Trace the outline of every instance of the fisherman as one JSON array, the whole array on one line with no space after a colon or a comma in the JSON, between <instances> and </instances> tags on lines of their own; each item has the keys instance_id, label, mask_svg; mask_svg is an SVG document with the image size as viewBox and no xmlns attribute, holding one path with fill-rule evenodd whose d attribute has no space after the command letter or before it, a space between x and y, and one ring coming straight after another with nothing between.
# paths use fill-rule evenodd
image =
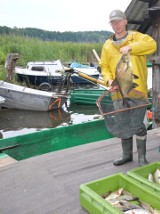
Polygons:
<instances>
[{"instance_id":1,"label":"fisherman","mask_svg":"<svg viewBox=\"0 0 160 214\"><path fill-rule=\"evenodd\" d=\"M155 40L151 37L149 35L143 34L137 31L127 31L127 20L125 15L121 10L116 9L111 12L109 16L109 21L114 33L108 40L106 40L103 46L101 54L101 59L99 65L101 69L101 73L105 83L113 90L118 90L118 85L112 84L115 79L116 71L116 67L122 55L130 55L130 58L133 68L134 75L138 77L135 81L136 85L137 85L136 90L144 94L145 98L148 96L147 89L147 74L146 55L153 54L156 50L157 45ZM138 160L140 167L149 163L146 159L146 148L147 130L144 124L143 124L139 131L135 133L136 137L136 141L138 154ZM133 135L129 138L125 139L121 139L122 151L122 156L118 159L114 160L113 163L116 166L124 164L133 160Z\"/></svg>"}]
</instances>

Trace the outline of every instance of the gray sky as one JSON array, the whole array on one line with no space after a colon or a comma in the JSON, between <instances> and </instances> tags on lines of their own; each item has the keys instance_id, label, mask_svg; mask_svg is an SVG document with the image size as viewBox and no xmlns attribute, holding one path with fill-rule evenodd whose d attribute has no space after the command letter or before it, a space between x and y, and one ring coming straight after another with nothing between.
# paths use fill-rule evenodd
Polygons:
<instances>
[{"instance_id":1,"label":"gray sky","mask_svg":"<svg viewBox=\"0 0 160 214\"><path fill-rule=\"evenodd\" d=\"M1 0L0 9L1 7L0 18L0 26L7 26L12 28L14 27L23 28L30 27L37 28L45 30L54 31L62 31L60 32L69 31L81 31L108 30L112 30L108 22L108 17L110 12L115 9L119 9L124 12L128 6L131 0L111 0L110 2L106 0L100 0L96 1L90 0L37 0Z\"/></svg>"}]
</instances>

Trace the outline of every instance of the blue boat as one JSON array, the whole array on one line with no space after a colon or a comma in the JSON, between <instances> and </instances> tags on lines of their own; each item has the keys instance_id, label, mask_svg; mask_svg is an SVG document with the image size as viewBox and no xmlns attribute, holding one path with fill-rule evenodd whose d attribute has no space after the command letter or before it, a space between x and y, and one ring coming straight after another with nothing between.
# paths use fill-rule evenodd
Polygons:
<instances>
[{"instance_id":1,"label":"blue boat","mask_svg":"<svg viewBox=\"0 0 160 214\"><path fill-rule=\"evenodd\" d=\"M54 85L60 83L61 80L62 82L63 76L64 75L56 71L64 71L65 69L64 65L62 64L60 60L58 60L56 61L34 62L30 62L28 63L26 68L20 68L16 67L15 69L15 73L18 81L22 82L26 82L27 84L39 86L42 84L46 83L50 85ZM99 76L99 71L94 67L87 66L83 66L79 67L74 65L74 68L79 71L90 76L94 78L98 78ZM71 82L74 84L93 84L87 80L83 78L78 77L78 76L74 74L72 75L71 76Z\"/></svg>"}]
</instances>

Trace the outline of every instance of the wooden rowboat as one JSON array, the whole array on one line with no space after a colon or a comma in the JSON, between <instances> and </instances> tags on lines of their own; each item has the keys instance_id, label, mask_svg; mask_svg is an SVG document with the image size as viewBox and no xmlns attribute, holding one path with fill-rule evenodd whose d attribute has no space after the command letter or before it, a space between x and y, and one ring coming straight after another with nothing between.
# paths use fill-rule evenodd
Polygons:
<instances>
[{"instance_id":1,"label":"wooden rowboat","mask_svg":"<svg viewBox=\"0 0 160 214\"><path fill-rule=\"evenodd\" d=\"M103 93L107 90L103 89L76 89L72 91L71 91L70 95L70 99L71 103L77 104L90 105L96 105L96 101L102 94Z\"/></svg>"},{"instance_id":2,"label":"wooden rowboat","mask_svg":"<svg viewBox=\"0 0 160 214\"><path fill-rule=\"evenodd\" d=\"M62 127L55 128L41 131L32 133L9 138L1 139L0 142L0 151L17 160L20 160L50 152L64 149L84 144L89 143L96 142L96 141L108 139L113 137L106 129L105 123L103 119L99 119L91 121L80 124L73 125Z\"/></svg>"}]
</instances>

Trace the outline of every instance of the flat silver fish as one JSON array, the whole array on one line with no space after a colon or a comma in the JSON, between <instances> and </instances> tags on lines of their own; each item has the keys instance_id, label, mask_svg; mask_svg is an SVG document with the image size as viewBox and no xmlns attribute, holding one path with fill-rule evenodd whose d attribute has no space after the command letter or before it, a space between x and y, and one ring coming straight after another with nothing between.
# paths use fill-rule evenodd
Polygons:
<instances>
[{"instance_id":1,"label":"flat silver fish","mask_svg":"<svg viewBox=\"0 0 160 214\"><path fill-rule=\"evenodd\" d=\"M154 182L154 178L152 174L150 173L149 172L148 179L150 182Z\"/></svg>"},{"instance_id":2,"label":"flat silver fish","mask_svg":"<svg viewBox=\"0 0 160 214\"><path fill-rule=\"evenodd\" d=\"M157 184L160 184L160 170L159 169L155 169L157 170L155 171L153 177L154 175L154 179Z\"/></svg>"},{"instance_id":3,"label":"flat silver fish","mask_svg":"<svg viewBox=\"0 0 160 214\"><path fill-rule=\"evenodd\" d=\"M121 189L116 190L118 191L112 192L104 199L108 201L110 200L115 199L118 197L122 194L123 188L119 188Z\"/></svg>"},{"instance_id":4,"label":"flat silver fish","mask_svg":"<svg viewBox=\"0 0 160 214\"><path fill-rule=\"evenodd\" d=\"M147 210L141 209L133 209L126 211L123 213L128 214L153 214L153 213Z\"/></svg>"},{"instance_id":5,"label":"flat silver fish","mask_svg":"<svg viewBox=\"0 0 160 214\"><path fill-rule=\"evenodd\" d=\"M131 99L128 98L128 93L134 88L138 86L137 84L133 82L134 79L138 79L138 75L137 77L134 73L133 75L133 69L132 64L130 60L130 55L122 55L122 56L117 65L116 70L115 80L113 82L111 86L119 85L118 86L118 88L120 92L123 99L123 105L128 107L127 101Z\"/></svg>"}]
</instances>

